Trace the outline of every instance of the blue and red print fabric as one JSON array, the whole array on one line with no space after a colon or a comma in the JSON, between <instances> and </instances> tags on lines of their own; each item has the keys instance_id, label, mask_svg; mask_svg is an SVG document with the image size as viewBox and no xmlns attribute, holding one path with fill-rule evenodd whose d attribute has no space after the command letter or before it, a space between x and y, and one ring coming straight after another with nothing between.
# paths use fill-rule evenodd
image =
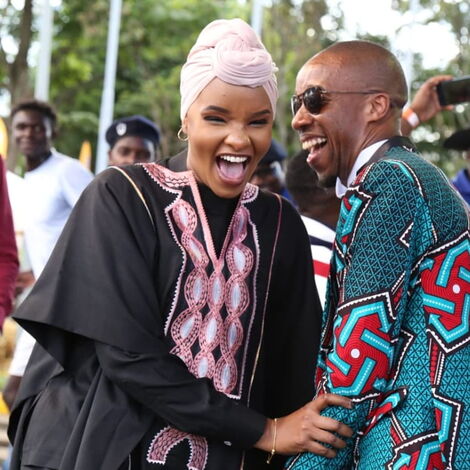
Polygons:
<instances>
[{"instance_id":1,"label":"blue and red print fabric","mask_svg":"<svg viewBox=\"0 0 470 470\"><path fill-rule=\"evenodd\" d=\"M327 408L324 414L347 424L356 431L346 447L332 461L313 454L301 454L291 461L288 468L296 470L315 469L459 470L470 469L470 257L469 216L462 201L439 170L402 146L390 148L383 159L369 165L359 175L343 199L337 231L329 283L329 293L323 321L323 335L317 375L318 382L317 393L335 393L350 397L355 405L353 410L336 407Z\"/></svg>"}]
</instances>

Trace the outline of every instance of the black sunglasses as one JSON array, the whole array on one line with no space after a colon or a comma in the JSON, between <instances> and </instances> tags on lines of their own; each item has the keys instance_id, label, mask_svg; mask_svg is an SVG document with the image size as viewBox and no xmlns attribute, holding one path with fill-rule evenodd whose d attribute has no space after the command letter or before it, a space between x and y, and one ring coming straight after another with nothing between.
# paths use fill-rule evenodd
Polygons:
<instances>
[{"instance_id":1,"label":"black sunglasses","mask_svg":"<svg viewBox=\"0 0 470 470\"><path fill-rule=\"evenodd\" d=\"M291 99L291 110L294 117L303 104L309 113L314 114L319 114L321 110L328 101L325 95L332 94L369 94L380 93L376 90L364 91L327 91L318 86L314 86L307 89L300 95L293 95Z\"/></svg>"}]
</instances>

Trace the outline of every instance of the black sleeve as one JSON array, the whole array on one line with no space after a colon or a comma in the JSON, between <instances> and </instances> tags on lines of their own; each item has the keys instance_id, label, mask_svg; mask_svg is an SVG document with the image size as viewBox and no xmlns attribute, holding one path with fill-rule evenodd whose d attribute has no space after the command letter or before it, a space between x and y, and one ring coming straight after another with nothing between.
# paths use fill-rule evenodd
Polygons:
<instances>
[{"instance_id":1,"label":"black sleeve","mask_svg":"<svg viewBox=\"0 0 470 470\"><path fill-rule=\"evenodd\" d=\"M264 430L266 418L260 414L215 391L209 379L198 379L189 373L184 363L176 356L169 353L163 346L159 354L132 353L101 343L96 343L95 347L100 364L106 376L136 400L149 408L174 427L183 431L222 441L229 441L240 448L251 448L261 436Z\"/></svg>"}]
</instances>

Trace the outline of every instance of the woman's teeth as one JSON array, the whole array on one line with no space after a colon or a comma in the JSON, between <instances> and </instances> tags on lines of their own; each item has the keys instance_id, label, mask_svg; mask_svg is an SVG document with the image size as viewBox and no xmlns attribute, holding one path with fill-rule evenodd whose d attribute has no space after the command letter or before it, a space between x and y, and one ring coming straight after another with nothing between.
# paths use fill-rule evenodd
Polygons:
<instances>
[{"instance_id":1,"label":"woman's teeth","mask_svg":"<svg viewBox=\"0 0 470 470\"><path fill-rule=\"evenodd\" d=\"M225 155L221 155L219 158L225 161L232 163L245 163L248 159L248 157L244 156Z\"/></svg>"},{"instance_id":2,"label":"woman's teeth","mask_svg":"<svg viewBox=\"0 0 470 470\"><path fill-rule=\"evenodd\" d=\"M225 178L239 184L243 178L245 174L245 170L249 160L248 156L233 155L225 154L223 155L219 155L217 159L217 166L219 169L221 175Z\"/></svg>"}]
</instances>

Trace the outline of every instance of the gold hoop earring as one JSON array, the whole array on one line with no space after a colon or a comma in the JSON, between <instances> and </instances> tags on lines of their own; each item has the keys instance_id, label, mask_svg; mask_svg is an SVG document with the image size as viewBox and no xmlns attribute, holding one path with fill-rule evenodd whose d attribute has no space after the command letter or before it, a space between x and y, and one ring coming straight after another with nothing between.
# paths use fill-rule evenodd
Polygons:
<instances>
[{"instance_id":1,"label":"gold hoop earring","mask_svg":"<svg viewBox=\"0 0 470 470\"><path fill-rule=\"evenodd\" d=\"M188 137L187 135L183 135L184 133L184 132L181 126L177 134L177 138L181 141L185 142L188 141Z\"/></svg>"}]
</instances>

